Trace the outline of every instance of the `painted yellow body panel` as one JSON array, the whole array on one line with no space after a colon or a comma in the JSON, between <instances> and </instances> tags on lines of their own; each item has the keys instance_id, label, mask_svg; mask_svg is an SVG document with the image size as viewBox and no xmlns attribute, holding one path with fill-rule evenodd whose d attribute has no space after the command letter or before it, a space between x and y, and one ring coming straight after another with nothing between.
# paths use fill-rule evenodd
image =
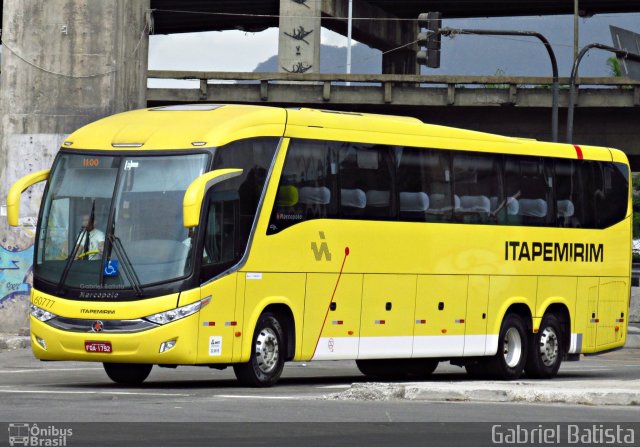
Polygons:
<instances>
[{"instance_id":1,"label":"painted yellow body panel","mask_svg":"<svg viewBox=\"0 0 640 447\"><path fill-rule=\"evenodd\" d=\"M324 219L304 221L267 237L269 221L276 197L290 137L509 154L551 156L576 160L579 152L573 145L539 142L425 124L410 118L301 109L295 110L247 106L226 106L208 111L144 110L124 113L91 124L70 135L68 149L121 150L125 153L196 148L194 142L213 148L243 138L283 135L246 258L235 270L193 290L133 303L76 302L34 292L33 303L64 317L87 318L79 309L113 309L112 319L139 318L211 297L211 302L197 314L139 334L91 334L92 339L113 341L114 354L86 354L82 344L88 335L62 332L32 318L32 335L47 339L47 352L34 343L34 351L39 358L52 359L190 364L237 363L249 360L256 323L267 306L286 306L294 317L295 360L412 357L449 357L495 355L502 318L511 305L526 306L532 317L529 325L535 331L550 305L565 305L570 317L573 352L589 353L623 346L626 336L630 263L631 201L625 220L605 230ZM575 262L521 259L511 241L545 244L603 244L603 262ZM580 145L582 156L588 160L628 162L621 151ZM198 225L201 212L199 200L206 182L199 182L198 191L190 196L184 217L186 226ZM160 355L158 344L173 337L180 337L176 347Z\"/></svg>"},{"instance_id":2,"label":"painted yellow body panel","mask_svg":"<svg viewBox=\"0 0 640 447\"><path fill-rule=\"evenodd\" d=\"M177 304L181 294L173 294L155 298L144 302L144 305L137 301L114 302L69 300L44 293L34 289L31 296L31 302L38 307L62 317L73 318L82 318L126 320L144 317L175 308L189 303ZM189 292L182 292L183 296Z\"/></svg>"},{"instance_id":3,"label":"painted yellow body panel","mask_svg":"<svg viewBox=\"0 0 640 447\"><path fill-rule=\"evenodd\" d=\"M467 306L468 275L419 275L417 284L415 321L425 320L424 324L415 324L415 335L425 335L451 337L457 337L454 350L461 356L464 348L465 325Z\"/></svg>"},{"instance_id":4,"label":"painted yellow body panel","mask_svg":"<svg viewBox=\"0 0 640 447\"><path fill-rule=\"evenodd\" d=\"M411 358L413 349L413 322L415 313L416 293L416 275L386 274L365 274L363 278L361 322L361 338L359 348L358 358ZM385 338L393 343L380 343Z\"/></svg>"},{"instance_id":5,"label":"painted yellow body panel","mask_svg":"<svg viewBox=\"0 0 640 447\"><path fill-rule=\"evenodd\" d=\"M361 335L361 303L363 275L359 274L344 274L338 279L338 273L307 273L306 294L304 313L302 347L300 354L300 359L322 358L335 360L356 358L358 354L358 339ZM330 306L332 296L334 305L333 310Z\"/></svg>"},{"instance_id":6,"label":"painted yellow body panel","mask_svg":"<svg viewBox=\"0 0 640 447\"><path fill-rule=\"evenodd\" d=\"M242 329L242 314L237 310L236 288L239 274L231 274L202 286L199 298L211 297L211 303L199 312L198 358L197 363L231 363L234 359L236 332Z\"/></svg>"},{"instance_id":7,"label":"painted yellow body panel","mask_svg":"<svg viewBox=\"0 0 640 447\"><path fill-rule=\"evenodd\" d=\"M118 114L102 119L83 127L70 135L65 143L65 148L76 149L137 151L191 149L203 146L210 147L222 146L234 140L262 136L279 136L283 135L286 118L285 109L253 106L234 105L217 108L213 110L173 110L169 108L142 109Z\"/></svg>"},{"instance_id":8,"label":"painted yellow body panel","mask_svg":"<svg viewBox=\"0 0 640 447\"><path fill-rule=\"evenodd\" d=\"M198 344L198 315L192 315L166 325L142 332L121 334L109 333L85 333L64 331L53 327L34 318L30 317L31 335L31 344L34 355L39 359L46 360L65 360L105 362L172 364L194 364L196 360L196 351ZM113 353L86 353L84 345L85 341L112 342ZM163 353L158 352L162 342L176 339L178 343L171 349ZM45 340L47 349L43 349L36 340L36 337Z\"/></svg>"}]
</instances>

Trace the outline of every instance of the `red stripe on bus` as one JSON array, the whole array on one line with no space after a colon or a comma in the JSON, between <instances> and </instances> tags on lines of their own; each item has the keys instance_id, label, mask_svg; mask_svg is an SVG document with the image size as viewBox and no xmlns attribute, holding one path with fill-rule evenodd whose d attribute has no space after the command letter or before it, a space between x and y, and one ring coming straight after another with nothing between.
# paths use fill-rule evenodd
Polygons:
<instances>
[{"instance_id":1,"label":"red stripe on bus","mask_svg":"<svg viewBox=\"0 0 640 447\"><path fill-rule=\"evenodd\" d=\"M581 160L584 158L583 155L581 148L577 145L573 145L576 151L577 157L580 161Z\"/></svg>"},{"instance_id":2,"label":"red stripe on bus","mask_svg":"<svg viewBox=\"0 0 640 447\"><path fill-rule=\"evenodd\" d=\"M312 358L314 357L324 328L326 323L331 304L333 302L335 295L343 270L346 260L350 253L349 247L345 247L345 253L333 292L328 306L325 315L318 337L312 356Z\"/></svg>"}]
</instances>

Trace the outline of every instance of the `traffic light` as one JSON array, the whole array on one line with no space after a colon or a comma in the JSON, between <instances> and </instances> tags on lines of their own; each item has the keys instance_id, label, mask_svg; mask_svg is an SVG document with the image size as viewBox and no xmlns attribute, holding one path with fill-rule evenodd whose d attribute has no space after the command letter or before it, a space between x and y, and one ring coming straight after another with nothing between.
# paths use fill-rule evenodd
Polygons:
<instances>
[{"instance_id":1,"label":"traffic light","mask_svg":"<svg viewBox=\"0 0 640 447\"><path fill-rule=\"evenodd\" d=\"M418 44L421 48L417 55L417 62L422 65L432 68L440 68L440 62L441 38L440 31L442 24L442 13L438 12L431 12L427 13L421 13L418 18L418 24L421 29L427 29L426 33L421 31L418 35Z\"/></svg>"}]
</instances>

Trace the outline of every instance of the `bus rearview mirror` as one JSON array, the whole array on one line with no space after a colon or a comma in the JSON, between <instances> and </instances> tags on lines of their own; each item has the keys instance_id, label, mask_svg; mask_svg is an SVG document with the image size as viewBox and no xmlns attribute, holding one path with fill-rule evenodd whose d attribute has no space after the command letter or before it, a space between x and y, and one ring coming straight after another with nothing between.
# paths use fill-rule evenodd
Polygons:
<instances>
[{"instance_id":1,"label":"bus rearview mirror","mask_svg":"<svg viewBox=\"0 0 640 447\"><path fill-rule=\"evenodd\" d=\"M6 205L7 209L7 221L9 225L14 227L19 225L19 221L20 199L21 195L26 189L35 184L44 181L48 179L50 174L50 169L47 169L29 174L24 176L15 182L11 187L8 192Z\"/></svg>"},{"instance_id":2,"label":"bus rearview mirror","mask_svg":"<svg viewBox=\"0 0 640 447\"><path fill-rule=\"evenodd\" d=\"M202 205L206 192L213 186L224 181L242 175L243 169L219 169L204 174L195 179L189 186L185 193L183 203L183 226L187 228L195 227L199 225Z\"/></svg>"}]
</instances>

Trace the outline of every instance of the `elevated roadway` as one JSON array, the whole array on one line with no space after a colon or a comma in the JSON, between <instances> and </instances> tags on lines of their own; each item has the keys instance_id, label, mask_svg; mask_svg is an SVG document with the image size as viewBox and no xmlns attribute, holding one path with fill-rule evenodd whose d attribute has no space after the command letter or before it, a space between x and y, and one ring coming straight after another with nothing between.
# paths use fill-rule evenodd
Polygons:
<instances>
[{"instance_id":1,"label":"elevated roadway","mask_svg":"<svg viewBox=\"0 0 640 447\"><path fill-rule=\"evenodd\" d=\"M155 10L155 29L157 33L173 33L211 30L240 29L255 31L278 26L279 0L151 0L151 8ZM359 11L406 19L414 19L421 13L429 10L442 12L445 18L539 15L573 14L573 0L534 0L524 1L502 0L433 0L426 2L422 0L354 0L354 17L372 17L358 13ZM580 0L580 11L583 16L606 13L640 12L640 6L636 0ZM324 19L346 16L347 0L321 0ZM323 26L340 29L345 26L331 20L326 20ZM196 12L205 12L210 14L193 14ZM234 16L224 14L243 14Z\"/></svg>"},{"instance_id":2,"label":"elevated roadway","mask_svg":"<svg viewBox=\"0 0 640 447\"><path fill-rule=\"evenodd\" d=\"M227 103L245 103L292 107L308 107L414 116L426 122L520 137L550 140L551 116L551 78L542 77L367 75L202 72L149 71L149 79L193 79L192 88L147 88L148 105L202 102ZM640 128L637 124L640 110L640 81L617 78L583 78L577 80L580 86L576 111L574 141L578 143L619 148L627 153L635 171L640 170ZM565 134L566 107L568 102L567 78L560 78L560 141Z\"/></svg>"}]
</instances>

